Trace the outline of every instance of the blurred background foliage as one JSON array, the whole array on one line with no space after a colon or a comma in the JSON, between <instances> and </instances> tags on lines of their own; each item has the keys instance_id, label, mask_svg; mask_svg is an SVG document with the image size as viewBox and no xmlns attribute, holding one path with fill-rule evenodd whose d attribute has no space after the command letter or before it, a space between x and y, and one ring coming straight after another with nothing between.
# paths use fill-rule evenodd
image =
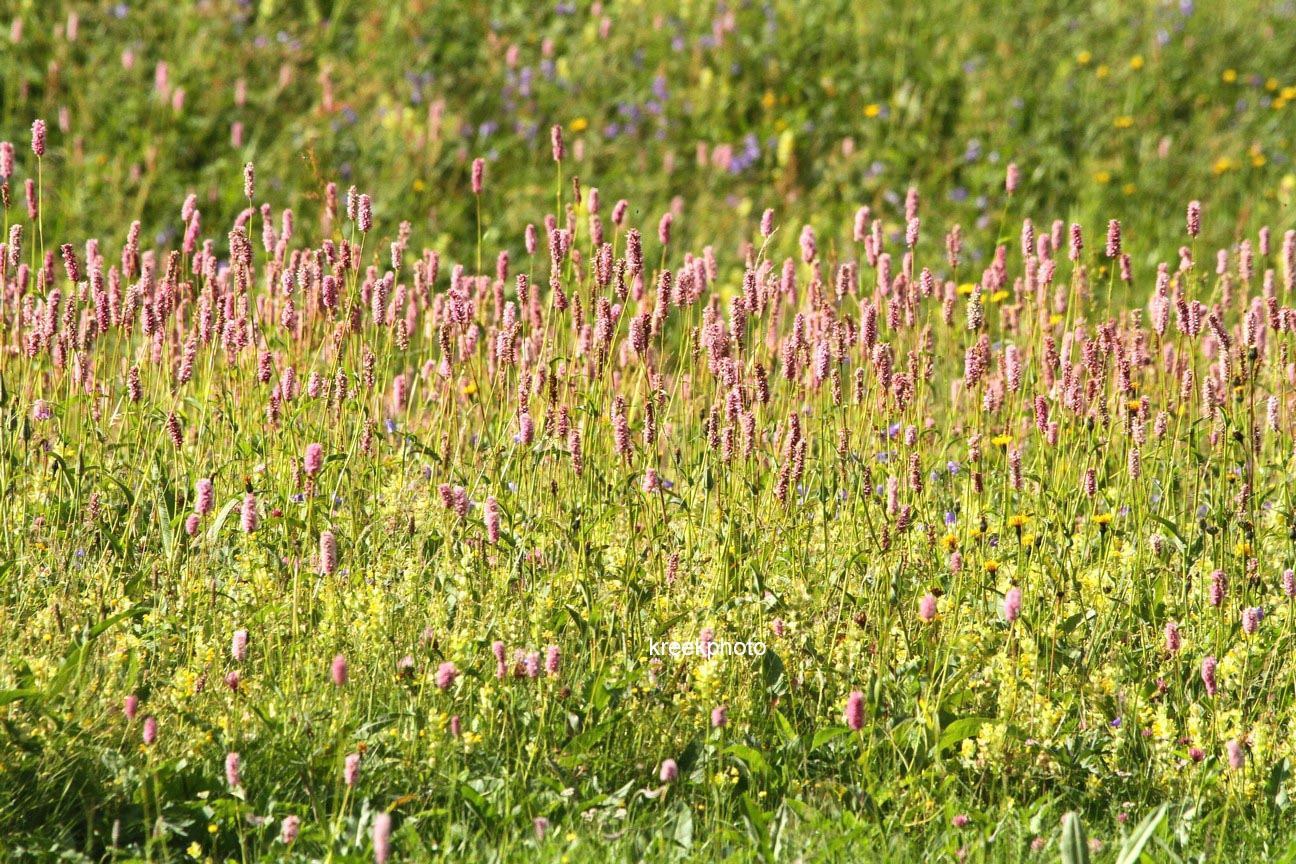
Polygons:
<instances>
[{"instance_id":1,"label":"blurred background foliage","mask_svg":"<svg viewBox=\"0 0 1296 864\"><path fill-rule=\"evenodd\" d=\"M484 206L487 248L520 249L523 227L554 195L548 128L561 123L569 145L564 175L601 188L604 201L630 200L632 222L650 230L665 210L676 209L675 238L729 252L752 233L762 208L775 207L784 226L810 221L822 237L845 237L856 206L867 204L898 232L908 186L921 189L925 220L1003 230L1002 242L1013 243L1018 219L1082 221L1095 237L1108 218L1121 218L1135 266L1147 278L1155 262L1172 258L1184 239L1184 204L1195 197L1205 203L1203 243L1228 245L1242 223L1288 225L1296 181L1291 159L1296 110L1296 7L1293 3L1053 2L1015 10L992 0L931 0L921 3L817 2L541 3L329 0L51 2L11 0L7 35L0 31L0 136L20 147L14 206L21 206L21 180L35 169L27 144L31 120L44 116L52 129L46 177L46 223L60 240L119 239L137 217L159 245L177 240L182 198L197 193L206 231L223 231L242 207L241 165L255 161L262 196L295 210L304 230L316 229L323 185L330 180L374 194L378 232L393 235L400 219L412 221L415 243L471 249L477 225L468 167L477 155L488 159ZM1018 162L1025 181L1005 220L1004 168ZM936 255L942 232L928 230L923 244ZM792 250L794 229L780 240Z\"/></svg>"}]
</instances>

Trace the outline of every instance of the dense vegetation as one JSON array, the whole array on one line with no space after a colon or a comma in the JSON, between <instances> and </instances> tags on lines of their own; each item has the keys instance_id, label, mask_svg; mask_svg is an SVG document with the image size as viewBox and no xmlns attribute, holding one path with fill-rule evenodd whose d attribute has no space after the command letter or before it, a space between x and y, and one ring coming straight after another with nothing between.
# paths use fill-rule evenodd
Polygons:
<instances>
[{"instance_id":1,"label":"dense vegetation","mask_svg":"<svg viewBox=\"0 0 1296 864\"><path fill-rule=\"evenodd\" d=\"M0 850L10 860L975 860L1260 860L1292 855L1289 791L1296 750L1296 517L1290 473L1296 453L1296 234L1292 221L1290 5L1068 4L1028 17L990 3L856 4L557 4L263 2L21 4L0 47L0 172L6 200L0 271Z\"/></svg>"}]
</instances>

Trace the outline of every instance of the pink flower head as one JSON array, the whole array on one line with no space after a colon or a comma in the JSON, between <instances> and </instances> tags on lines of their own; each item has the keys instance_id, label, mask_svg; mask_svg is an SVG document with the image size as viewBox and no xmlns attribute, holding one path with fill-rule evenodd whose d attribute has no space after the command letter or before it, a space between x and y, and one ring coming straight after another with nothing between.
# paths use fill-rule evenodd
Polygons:
<instances>
[{"instance_id":1,"label":"pink flower head","mask_svg":"<svg viewBox=\"0 0 1296 864\"><path fill-rule=\"evenodd\" d=\"M473 194L478 196L482 195L484 176L484 170L485 164L484 159L478 157L472 162L471 179Z\"/></svg>"},{"instance_id":2,"label":"pink flower head","mask_svg":"<svg viewBox=\"0 0 1296 864\"><path fill-rule=\"evenodd\" d=\"M711 723L714 728L724 728L727 724L727 706L721 705L714 708L711 713Z\"/></svg>"},{"instance_id":3,"label":"pink flower head","mask_svg":"<svg viewBox=\"0 0 1296 864\"><path fill-rule=\"evenodd\" d=\"M32 149L35 155L39 158L43 157L46 151L46 125L45 121L41 119L36 119L32 125Z\"/></svg>"},{"instance_id":4,"label":"pink flower head","mask_svg":"<svg viewBox=\"0 0 1296 864\"><path fill-rule=\"evenodd\" d=\"M348 664L346 659L343 655L339 654L333 658L331 666L331 677L333 682L336 687L342 687L347 683L348 677Z\"/></svg>"},{"instance_id":5,"label":"pink flower head","mask_svg":"<svg viewBox=\"0 0 1296 864\"><path fill-rule=\"evenodd\" d=\"M440 664L436 673L435 682L437 687L443 690L448 689L454 682L459 673L456 666L453 662L448 661Z\"/></svg>"},{"instance_id":6,"label":"pink flower head","mask_svg":"<svg viewBox=\"0 0 1296 864\"><path fill-rule=\"evenodd\" d=\"M1208 600L1213 607L1218 607L1222 605L1227 593L1228 578L1224 570L1217 569L1212 572L1211 579L1211 583L1208 595Z\"/></svg>"},{"instance_id":7,"label":"pink flower head","mask_svg":"<svg viewBox=\"0 0 1296 864\"><path fill-rule=\"evenodd\" d=\"M359 779L361 756L359 753L352 753L345 756L343 777L344 781L348 787L354 787Z\"/></svg>"},{"instance_id":8,"label":"pink flower head","mask_svg":"<svg viewBox=\"0 0 1296 864\"><path fill-rule=\"evenodd\" d=\"M295 840L299 834L301 821L299 816L294 815L289 815L284 818L281 827L281 841L286 845L291 845Z\"/></svg>"},{"instance_id":9,"label":"pink flower head","mask_svg":"<svg viewBox=\"0 0 1296 864\"><path fill-rule=\"evenodd\" d=\"M213 481L209 478L201 478L196 481L196 493L195 512L201 516L206 515L214 510L214 488Z\"/></svg>"},{"instance_id":10,"label":"pink flower head","mask_svg":"<svg viewBox=\"0 0 1296 864\"><path fill-rule=\"evenodd\" d=\"M1202 661L1201 672L1201 677L1204 685L1209 696L1214 697L1218 691L1218 686L1216 677L1216 673L1218 662L1214 656L1208 656Z\"/></svg>"},{"instance_id":11,"label":"pink flower head","mask_svg":"<svg viewBox=\"0 0 1296 864\"><path fill-rule=\"evenodd\" d=\"M498 679L502 680L507 676L506 647L504 642L497 640L492 645L492 652L497 661L497 668L496 675Z\"/></svg>"},{"instance_id":12,"label":"pink flower head","mask_svg":"<svg viewBox=\"0 0 1296 864\"><path fill-rule=\"evenodd\" d=\"M242 662L246 659L249 636L248 631L244 629L239 629L234 632L231 642L231 655L235 661Z\"/></svg>"},{"instance_id":13,"label":"pink flower head","mask_svg":"<svg viewBox=\"0 0 1296 864\"><path fill-rule=\"evenodd\" d=\"M678 767L675 760L668 758L661 763L659 775L661 781L665 783L673 783L678 777Z\"/></svg>"},{"instance_id":14,"label":"pink flower head","mask_svg":"<svg viewBox=\"0 0 1296 864\"><path fill-rule=\"evenodd\" d=\"M338 556L336 539L331 531L322 531L320 537L320 559L319 566L321 574L329 576L337 571Z\"/></svg>"},{"instance_id":15,"label":"pink flower head","mask_svg":"<svg viewBox=\"0 0 1296 864\"><path fill-rule=\"evenodd\" d=\"M357 227L363 233L368 233L373 228L372 202L370 196L366 194L359 195L357 206Z\"/></svg>"},{"instance_id":16,"label":"pink flower head","mask_svg":"<svg viewBox=\"0 0 1296 864\"><path fill-rule=\"evenodd\" d=\"M225 761L225 771L228 784L231 788L235 788L239 787L241 783L240 768L240 758L238 752L231 752L227 754Z\"/></svg>"},{"instance_id":17,"label":"pink flower head","mask_svg":"<svg viewBox=\"0 0 1296 864\"><path fill-rule=\"evenodd\" d=\"M374 855L376 864L385 864L391 853L390 837L392 820L390 814L382 812L375 816L372 832Z\"/></svg>"},{"instance_id":18,"label":"pink flower head","mask_svg":"<svg viewBox=\"0 0 1296 864\"><path fill-rule=\"evenodd\" d=\"M1014 587L1009 590L1005 596L1003 603L1003 613L1006 620L1011 623L1017 620L1020 616L1022 601L1022 594L1019 588Z\"/></svg>"},{"instance_id":19,"label":"pink flower head","mask_svg":"<svg viewBox=\"0 0 1296 864\"><path fill-rule=\"evenodd\" d=\"M136 695L132 694L126 697L124 701L123 711L128 721L133 721L137 715L139 700Z\"/></svg>"},{"instance_id":20,"label":"pink flower head","mask_svg":"<svg viewBox=\"0 0 1296 864\"><path fill-rule=\"evenodd\" d=\"M850 729L854 731L860 731L864 724L864 694L859 690L851 692L848 698L845 711L845 720Z\"/></svg>"},{"instance_id":21,"label":"pink flower head","mask_svg":"<svg viewBox=\"0 0 1296 864\"><path fill-rule=\"evenodd\" d=\"M929 593L920 599L918 610L919 619L925 622L929 622L935 619L937 612L937 598L933 595Z\"/></svg>"},{"instance_id":22,"label":"pink flower head","mask_svg":"<svg viewBox=\"0 0 1296 864\"><path fill-rule=\"evenodd\" d=\"M145 745L150 746L154 744L157 738L158 732L158 724L156 718L151 715L144 719L142 738Z\"/></svg>"},{"instance_id":23,"label":"pink flower head","mask_svg":"<svg viewBox=\"0 0 1296 864\"><path fill-rule=\"evenodd\" d=\"M1120 256L1122 247L1121 238L1121 226L1118 220L1113 219L1109 221L1105 251L1108 258L1115 258Z\"/></svg>"},{"instance_id":24,"label":"pink flower head","mask_svg":"<svg viewBox=\"0 0 1296 864\"><path fill-rule=\"evenodd\" d=\"M1235 739L1227 742L1226 747L1230 769L1235 770L1240 770L1244 767L1245 761L1245 752L1241 743Z\"/></svg>"},{"instance_id":25,"label":"pink flower head","mask_svg":"<svg viewBox=\"0 0 1296 864\"><path fill-rule=\"evenodd\" d=\"M304 467L308 476L314 476L318 474L322 468L323 454L322 444L318 443L311 443L306 446L304 461Z\"/></svg>"},{"instance_id":26,"label":"pink flower head","mask_svg":"<svg viewBox=\"0 0 1296 864\"><path fill-rule=\"evenodd\" d=\"M559 162L563 160L565 153L562 130L561 126L555 124L551 129L551 141L552 153L554 161Z\"/></svg>"},{"instance_id":27,"label":"pink flower head","mask_svg":"<svg viewBox=\"0 0 1296 864\"><path fill-rule=\"evenodd\" d=\"M547 674L554 677L558 674L560 663L560 650L558 645L550 645L547 649L545 666Z\"/></svg>"},{"instance_id":28,"label":"pink flower head","mask_svg":"<svg viewBox=\"0 0 1296 864\"><path fill-rule=\"evenodd\" d=\"M248 493L245 497L242 507L241 514L241 526L244 533L251 533L255 532L259 524L259 515L257 511L257 501L256 496L252 493Z\"/></svg>"},{"instance_id":29,"label":"pink flower head","mask_svg":"<svg viewBox=\"0 0 1296 864\"><path fill-rule=\"evenodd\" d=\"M1005 184L1006 192L1010 195L1014 194L1020 183L1020 170L1016 163L1010 163L1007 167Z\"/></svg>"}]
</instances>

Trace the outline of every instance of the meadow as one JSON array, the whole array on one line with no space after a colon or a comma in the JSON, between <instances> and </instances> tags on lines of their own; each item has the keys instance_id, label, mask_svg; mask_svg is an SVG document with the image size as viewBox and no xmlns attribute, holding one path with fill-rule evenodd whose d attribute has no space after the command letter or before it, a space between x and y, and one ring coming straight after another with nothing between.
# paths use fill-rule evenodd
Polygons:
<instances>
[{"instance_id":1,"label":"meadow","mask_svg":"<svg viewBox=\"0 0 1296 864\"><path fill-rule=\"evenodd\" d=\"M993 4L724 3L515 5L271 0L15 4L0 39L0 786L2 861L1120 861L1294 860L1290 794L1296 758L1296 436L1296 264L1292 4L1059 4L1033 17Z\"/></svg>"}]
</instances>

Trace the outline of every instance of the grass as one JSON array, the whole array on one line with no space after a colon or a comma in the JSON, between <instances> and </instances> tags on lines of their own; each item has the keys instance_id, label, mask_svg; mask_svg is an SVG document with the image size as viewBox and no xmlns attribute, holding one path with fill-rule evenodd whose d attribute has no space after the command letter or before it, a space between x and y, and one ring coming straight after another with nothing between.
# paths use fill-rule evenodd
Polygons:
<instances>
[{"instance_id":1,"label":"grass","mask_svg":"<svg viewBox=\"0 0 1296 864\"><path fill-rule=\"evenodd\" d=\"M177 6L26 7L3 69L3 135L15 143L0 328L0 850L10 860L1088 860L1288 860L1294 702L1291 336L1296 258L1283 95L1281 40L1245 43L1237 34L1281 30L1292 9L1068 6L1032 19L964 3L844 15L845 6L689 6L675 19L637 3L599 11L268 3ZM655 656L661 642L761 642L760 656ZM32 119L48 119L48 150L39 161L26 144ZM26 179L40 180L37 217L25 205ZM1187 230L1185 207L1202 201L1201 232ZM476 157L486 160L482 195L470 187ZM556 123L566 145L555 163L548 130Z\"/></svg>"}]
</instances>

